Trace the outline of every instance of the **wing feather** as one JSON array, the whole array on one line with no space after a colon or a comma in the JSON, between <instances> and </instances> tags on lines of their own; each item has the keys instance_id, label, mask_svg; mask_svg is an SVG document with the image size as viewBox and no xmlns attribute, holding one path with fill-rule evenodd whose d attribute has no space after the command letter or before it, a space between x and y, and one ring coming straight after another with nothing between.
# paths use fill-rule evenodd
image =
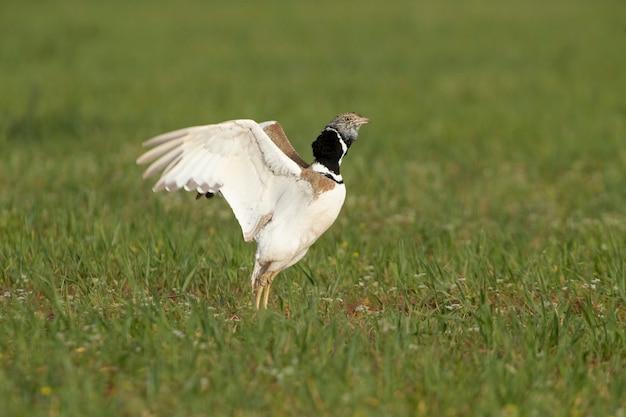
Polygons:
<instances>
[{"instance_id":1,"label":"wing feather","mask_svg":"<svg viewBox=\"0 0 626 417\"><path fill-rule=\"evenodd\" d=\"M156 146L174 139L183 137L187 135L190 131L199 128L200 126L190 127L179 129L174 131L161 134L146 141L142 143L142 147L151 147Z\"/></svg>"},{"instance_id":2,"label":"wing feather","mask_svg":"<svg viewBox=\"0 0 626 417\"><path fill-rule=\"evenodd\" d=\"M164 190L171 191L182 189L189 191L221 193L230 205L240 225L246 242L252 240L267 221L271 218L276 200L285 192L285 180L296 180L302 172L302 166L284 152L285 146L278 147L259 124L251 120L235 120L218 124L192 127L163 134L144 142L144 147L154 147L137 159L138 164L150 163L142 177L147 178L161 171L160 177L152 189L156 192Z\"/></svg>"},{"instance_id":3,"label":"wing feather","mask_svg":"<svg viewBox=\"0 0 626 417\"><path fill-rule=\"evenodd\" d=\"M143 179L150 177L155 173L162 170L165 166L170 164L171 160L176 160L182 153L182 149L179 148L182 143L182 140L173 140L170 142L166 142L147 152L143 155L137 161L138 164L142 164L154 161L146 170L143 175ZM155 161L155 159L164 154L166 154L169 158L161 157ZM176 148L177 152L169 152Z\"/></svg>"}]
</instances>

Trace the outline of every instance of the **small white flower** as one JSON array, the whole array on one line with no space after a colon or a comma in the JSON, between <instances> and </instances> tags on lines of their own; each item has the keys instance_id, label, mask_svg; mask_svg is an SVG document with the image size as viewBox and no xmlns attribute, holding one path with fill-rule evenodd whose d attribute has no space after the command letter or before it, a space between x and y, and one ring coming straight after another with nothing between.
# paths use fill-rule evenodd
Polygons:
<instances>
[{"instance_id":1,"label":"small white flower","mask_svg":"<svg viewBox=\"0 0 626 417\"><path fill-rule=\"evenodd\" d=\"M203 376L200 380L200 385L203 390L207 388L209 384L209 382L208 378L204 377Z\"/></svg>"},{"instance_id":2,"label":"small white flower","mask_svg":"<svg viewBox=\"0 0 626 417\"><path fill-rule=\"evenodd\" d=\"M390 331L396 330L396 326L390 323L386 320L383 320L381 330L384 333L386 333Z\"/></svg>"}]
</instances>

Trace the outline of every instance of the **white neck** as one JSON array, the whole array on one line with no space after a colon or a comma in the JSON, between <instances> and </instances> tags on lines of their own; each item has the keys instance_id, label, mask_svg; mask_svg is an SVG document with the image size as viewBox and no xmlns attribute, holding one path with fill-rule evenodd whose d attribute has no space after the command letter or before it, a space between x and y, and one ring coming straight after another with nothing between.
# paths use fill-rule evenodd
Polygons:
<instances>
[{"instance_id":1,"label":"white neck","mask_svg":"<svg viewBox=\"0 0 626 417\"><path fill-rule=\"evenodd\" d=\"M314 171L326 176L330 178L336 182L336 183L341 184L343 183L343 179L341 175L335 173L330 170L325 166L322 164L318 162L314 162L311 166L311 167Z\"/></svg>"}]
</instances>

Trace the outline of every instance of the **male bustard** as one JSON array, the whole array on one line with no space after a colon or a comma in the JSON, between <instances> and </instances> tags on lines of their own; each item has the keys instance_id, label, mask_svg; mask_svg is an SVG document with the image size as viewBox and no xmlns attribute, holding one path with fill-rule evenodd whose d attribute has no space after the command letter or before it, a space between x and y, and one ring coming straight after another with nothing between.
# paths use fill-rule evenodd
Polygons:
<instances>
[{"instance_id":1,"label":"male bustard","mask_svg":"<svg viewBox=\"0 0 626 417\"><path fill-rule=\"evenodd\" d=\"M251 278L252 289L256 294L255 305L258 310L262 294L263 305L266 309L272 281L279 272L301 260L310 247L335 221L344 202L346 191L340 171L341 162L355 140L362 125L371 120L352 112L340 114L332 119L312 144L314 160L310 165L298 155L288 140L280 124L274 121L259 123L252 120L235 120L210 125L191 127L160 135L145 142L143 146L154 147L136 160L138 164L151 163L142 176L147 178L162 170L161 176L154 186L153 191L175 191L182 188L209 197L218 192L226 199L241 227L245 241L257 240L254 269Z\"/></svg>"}]
</instances>

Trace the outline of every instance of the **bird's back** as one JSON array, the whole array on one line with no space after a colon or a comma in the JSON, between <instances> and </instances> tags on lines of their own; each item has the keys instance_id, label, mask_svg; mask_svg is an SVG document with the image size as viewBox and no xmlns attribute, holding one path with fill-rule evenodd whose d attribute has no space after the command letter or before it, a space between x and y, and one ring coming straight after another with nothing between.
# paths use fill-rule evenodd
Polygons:
<instances>
[{"instance_id":1,"label":"bird's back","mask_svg":"<svg viewBox=\"0 0 626 417\"><path fill-rule=\"evenodd\" d=\"M268 121L259 124L264 131L279 149L292 160L303 168L309 167L309 164L305 161L300 156L289 141L281 125L275 121Z\"/></svg>"}]
</instances>

